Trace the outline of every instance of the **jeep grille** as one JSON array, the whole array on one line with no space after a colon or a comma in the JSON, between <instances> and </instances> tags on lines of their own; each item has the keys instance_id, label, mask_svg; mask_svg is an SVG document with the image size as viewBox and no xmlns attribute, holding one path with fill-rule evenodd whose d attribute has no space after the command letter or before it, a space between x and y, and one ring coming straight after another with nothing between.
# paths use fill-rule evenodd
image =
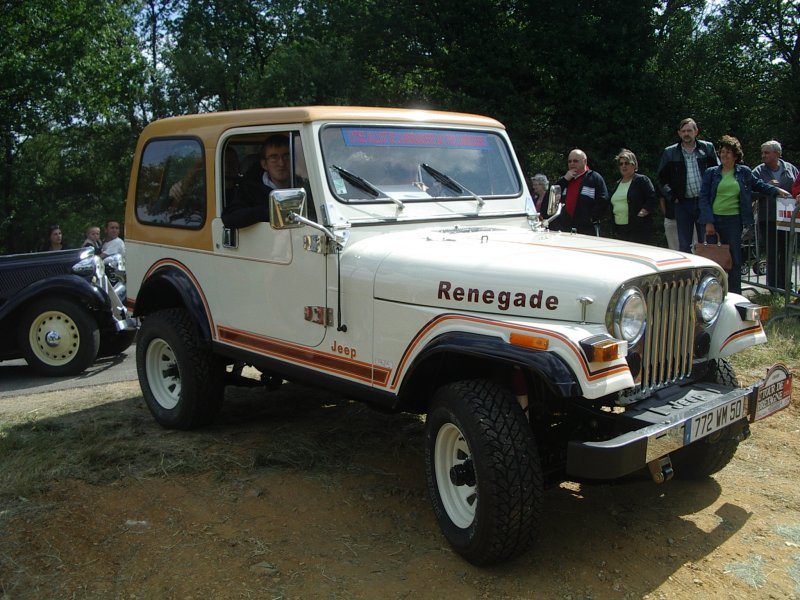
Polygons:
<instances>
[{"instance_id":1,"label":"jeep grille","mask_svg":"<svg viewBox=\"0 0 800 600\"><path fill-rule=\"evenodd\" d=\"M647 305L647 325L643 340L641 382L640 392L653 390L686 377L691 373L692 367L696 314L693 298L695 288L699 281L699 274L685 272L680 276L668 281L658 280L646 282L642 287Z\"/></svg>"}]
</instances>

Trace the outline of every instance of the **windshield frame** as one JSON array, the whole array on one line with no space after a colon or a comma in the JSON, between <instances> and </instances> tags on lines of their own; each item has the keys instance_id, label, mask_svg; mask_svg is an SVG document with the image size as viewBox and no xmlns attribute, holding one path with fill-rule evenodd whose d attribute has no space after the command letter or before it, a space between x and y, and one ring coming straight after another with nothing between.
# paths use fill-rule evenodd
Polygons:
<instances>
[{"instance_id":1,"label":"windshield frame","mask_svg":"<svg viewBox=\"0 0 800 600\"><path fill-rule=\"evenodd\" d=\"M340 166L338 158L331 155L329 141L326 137L332 129L341 132L348 130L367 130L381 133L390 132L429 134L456 134L461 138L475 136L489 141L487 149L494 154L481 163L488 170L494 162L498 181L502 175L505 179L501 182L512 188L498 193L478 194L489 202L498 199L519 198L526 192L512 148L506 136L496 129L431 123L396 123L327 122L318 129L318 139L325 183L331 196L337 201L345 205L369 205L392 204L399 200L404 204L473 200L475 196L468 193L454 195L452 192L430 195L421 174L417 181L406 183L407 193L389 193L390 197L346 197L347 188L334 180L333 167ZM414 162L419 172L423 174L422 163L426 162L425 154L432 155L436 147L449 148L447 144L438 145L391 143L369 143L365 142L352 144L366 148L383 148L398 147L428 149L427 153L420 152ZM388 192L385 185L372 180L356 166L354 174L364 178L382 192ZM462 151L486 151L477 147L472 148L467 145ZM410 171L411 161L407 161L402 165ZM425 174L429 182L431 175ZM453 178L458 179L459 173Z\"/></svg>"}]
</instances>

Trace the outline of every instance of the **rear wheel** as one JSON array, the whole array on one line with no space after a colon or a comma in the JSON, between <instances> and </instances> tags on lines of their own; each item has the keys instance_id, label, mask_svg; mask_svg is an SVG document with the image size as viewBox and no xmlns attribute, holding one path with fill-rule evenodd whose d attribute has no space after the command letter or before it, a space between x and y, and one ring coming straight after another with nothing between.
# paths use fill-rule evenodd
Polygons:
<instances>
[{"instance_id":1,"label":"rear wheel","mask_svg":"<svg viewBox=\"0 0 800 600\"><path fill-rule=\"evenodd\" d=\"M699 480L704 479L721 470L731 461L737 450L739 442L749 435L749 425L745 419L728 426L721 430L688 446L681 448L671 454L675 478ZM730 363L724 359L717 359L706 376L706 380L733 388L739 387L738 379L734 370Z\"/></svg>"},{"instance_id":2,"label":"rear wheel","mask_svg":"<svg viewBox=\"0 0 800 600\"><path fill-rule=\"evenodd\" d=\"M137 368L138 376L145 400L156 421L164 427L172 429L190 429L209 423L218 415L222 402L224 390L224 366L202 342L194 324L184 309L170 309L154 313L143 320L136 349Z\"/></svg>"},{"instance_id":3,"label":"rear wheel","mask_svg":"<svg viewBox=\"0 0 800 600\"><path fill-rule=\"evenodd\" d=\"M446 538L456 551L473 564L484 565L506 560L524 552L534 540L542 506L543 476L531 429L519 405L509 391L494 383L483 380L457 382L444 386L436 394L426 420L425 453L428 490L438 522Z\"/></svg>"},{"instance_id":4,"label":"rear wheel","mask_svg":"<svg viewBox=\"0 0 800 600\"><path fill-rule=\"evenodd\" d=\"M37 302L23 315L22 324L18 333L18 342L25 359L34 370L43 375L52 376L74 375L80 373L93 363L98 353L99 341L99 332L97 322L87 308L72 300L57 298L49 298Z\"/></svg>"}]
</instances>

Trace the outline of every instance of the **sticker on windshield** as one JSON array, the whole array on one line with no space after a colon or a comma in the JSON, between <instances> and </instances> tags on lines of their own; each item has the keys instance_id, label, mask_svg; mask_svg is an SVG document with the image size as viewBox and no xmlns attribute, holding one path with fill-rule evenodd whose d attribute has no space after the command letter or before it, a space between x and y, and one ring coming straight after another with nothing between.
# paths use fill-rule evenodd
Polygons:
<instances>
[{"instance_id":1,"label":"sticker on windshield","mask_svg":"<svg viewBox=\"0 0 800 600\"><path fill-rule=\"evenodd\" d=\"M481 150L490 150L489 135L472 132L461 132L447 131L382 129L362 128L342 128L345 144L349 146L414 147L439 148L451 148Z\"/></svg>"},{"instance_id":2,"label":"sticker on windshield","mask_svg":"<svg viewBox=\"0 0 800 600\"><path fill-rule=\"evenodd\" d=\"M333 183L335 191L338 195L343 195L347 193L347 188L345 183L342 177L339 172L334 169L329 169L331 174L331 179Z\"/></svg>"}]
</instances>

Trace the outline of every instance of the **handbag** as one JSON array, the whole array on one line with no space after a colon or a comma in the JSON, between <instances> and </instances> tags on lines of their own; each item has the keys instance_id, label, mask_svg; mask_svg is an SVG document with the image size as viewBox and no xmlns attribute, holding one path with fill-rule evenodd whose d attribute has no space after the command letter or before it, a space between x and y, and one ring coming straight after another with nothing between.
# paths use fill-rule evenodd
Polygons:
<instances>
[{"instance_id":1,"label":"handbag","mask_svg":"<svg viewBox=\"0 0 800 600\"><path fill-rule=\"evenodd\" d=\"M693 251L695 255L710 259L718 264L726 271L730 271L733 265L730 249L729 245L721 243L718 235L706 235L705 239L702 243L698 241L694 245ZM709 243L709 238L717 238L717 243Z\"/></svg>"}]
</instances>

